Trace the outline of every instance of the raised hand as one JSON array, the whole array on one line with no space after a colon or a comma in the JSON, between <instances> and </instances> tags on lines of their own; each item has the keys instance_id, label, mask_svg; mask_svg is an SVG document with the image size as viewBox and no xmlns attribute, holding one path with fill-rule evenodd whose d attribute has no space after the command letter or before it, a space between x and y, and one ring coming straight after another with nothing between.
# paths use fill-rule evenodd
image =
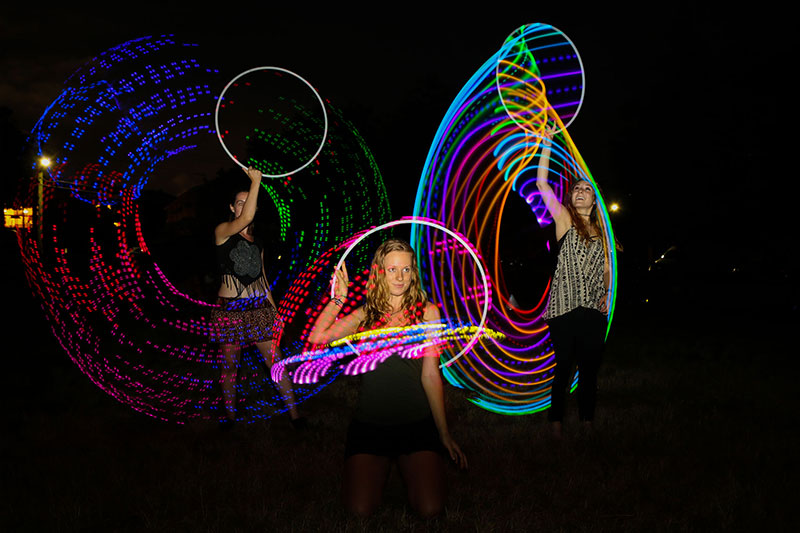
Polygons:
<instances>
[{"instance_id":1,"label":"raised hand","mask_svg":"<svg viewBox=\"0 0 800 533\"><path fill-rule=\"evenodd\" d=\"M549 125L545 127L545 128L542 134L542 143L543 147L550 147L552 144L552 140L556 131L555 125L554 127Z\"/></svg>"},{"instance_id":2,"label":"raised hand","mask_svg":"<svg viewBox=\"0 0 800 533\"><path fill-rule=\"evenodd\" d=\"M248 168L243 170L251 181L251 182L260 184L263 175L261 171L251 166Z\"/></svg>"},{"instance_id":3,"label":"raised hand","mask_svg":"<svg viewBox=\"0 0 800 533\"><path fill-rule=\"evenodd\" d=\"M349 278L345 263L342 263L341 268L335 270L332 282L334 285L334 295L342 300L346 298L348 293Z\"/></svg>"}]
</instances>

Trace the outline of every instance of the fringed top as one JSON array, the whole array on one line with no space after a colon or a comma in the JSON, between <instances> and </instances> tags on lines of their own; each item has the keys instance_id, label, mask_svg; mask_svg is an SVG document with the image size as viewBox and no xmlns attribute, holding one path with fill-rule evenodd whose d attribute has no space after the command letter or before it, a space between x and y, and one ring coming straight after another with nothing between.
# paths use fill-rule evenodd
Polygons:
<instances>
[{"instance_id":1,"label":"fringed top","mask_svg":"<svg viewBox=\"0 0 800 533\"><path fill-rule=\"evenodd\" d=\"M221 274L222 282L225 286L236 291L238 298L265 294L269 289L266 278L264 275L261 255L263 250L263 244L257 239L251 242L237 233L222 244L217 246L217 256Z\"/></svg>"}]
</instances>

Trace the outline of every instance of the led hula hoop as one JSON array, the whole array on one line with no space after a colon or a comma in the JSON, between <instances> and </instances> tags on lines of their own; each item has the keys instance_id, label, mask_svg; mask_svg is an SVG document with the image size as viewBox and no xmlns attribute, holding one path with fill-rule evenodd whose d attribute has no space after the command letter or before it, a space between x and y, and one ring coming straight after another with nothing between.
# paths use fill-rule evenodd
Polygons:
<instances>
[{"instance_id":1,"label":"led hula hoop","mask_svg":"<svg viewBox=\"0 0 800 533\"><path fill-rule=\"evenodd\" d=\"M416 324L411 326L384 328L357 333L330 343L329 347L305 352L282 360L273 364L272 379L278 383L286 373L288 365L298 365L292 373L292 379L295 383L304 384L315 383L339 364L343 364L341 371L347 375L356 375L371 371L390 357L397 357L410 359L424 356L426 349L430 347L445 348L451 342L458 342L479 335L483 337L502 338L501 334L469 325L453 326L439 322ZM358 342L359 350L354 349L353 342ZM357 357L350 357L355 353Z\"/></svg>"},{"instance_id":2,"label":"led hula hoop","mask_svg":"<svg viewBox=\"0 0 800 533\"><path fill-rule=\"evenodd\" d=\"M456 323L451 322L425 323L360 332L332 342L322 349L308 343L299 354L275 362L272 369L272 379L277 382L287 374L289 365L298 365L291 374L292 381L299 384L315 383L320 377L330 373L353 375L371 370L391 356L410 358L422 357L426 348L450 349L452 344L464 347L446 366L469 351L478 338L502 338L503 334L484 328L485 317L484 313L481 324L475 325L477 321ZM436 221L407 217L361 232L325 252L308 268L297 276L280 306L275 339L279 341L285 327L290 326L296 316L301 315L305 324L302 337L307 337L324 306L334 295L330 281L331 267L339 268L359 243L382 230L405 224L422 224L445 232L461 245L464 255L470 254L482 276L483 302L491 300L490 283L481 264L482 260L475 252L473 246L460 235ZM345 313L353 311L363 300L366 291L355 282L341 311ZM369 273L367 269L352 278L351 284ZM308 308L308 301L317 303ZM366 256L359 261L369 261Z\"/></svg>"},{"instance_id":3,"label":"led hula hoop","mask_svg":"<svg viewBox=\"0 0 800 533\"><path fill-rule=\"evenodd\" d=\"M271 66L263 66L250 69L239 74L229 81L218 97L214 116L216 133L219 141L226 154L238 165L243 168L247 168L247 166L241 163L228 149L223 139L223 135L219 125L219 113L220 109L223 105L225 95L229 88L236 83L237 80L253 72L269 70L288 74L295 77L306 85L314 94L319 103L322 110L324 125L323 134L319 146L313 156L308 159L303 165L291 171L278 174L274 174L262 173L263 176L269 178L280 178L290 176L299 172L304 169L316 159L324 147L328 132L328 118L324 102L317 91L309 82L299 75L289 70L283 68Z\"/></svg>"},{"instance_id":4,"label":"led hula hoop","mask_svg":"<svg viewBox=\"0 0 800 533\"><path fill-rule=\"evenodd\" d=\"M529 133L537 133L548 118L557 115L565 124L551 120L550 124L559 132L569 127L577 116L583 103L585 92L585 76L582 62L577 49L567 35L552 26L544 24L531 24L518 29L510 35L497 55L495 74L497 90L501 104L510 118L521 128ZM547 84L547 91L543 90L542 84Z\"/></svg>"},{"instance_id":5,"label":"led hula hoop","mask_svg":"<svg viewBox=\"0 0 800 533\"><path fill-rule=\"evenodd\" d=\"M434 220L417 217L404 217L404 218L386 223L365 232L352 242L342 255L335 268L339 269L353 248L366 238L373 234L386 229L403 224L422 225L437 229L448 234L466 249L480 272L484 288L484 304L480 320L476 331L461 351L451 359L439 367L451 365L474 346L481 334L487 319L490 296L489 282L480 260L470 244L463 236ZM331 299L334 295L334 287L332 283L331 288ZM354 347L350 345L354 351Z\"/></svg>"},{"instance_id":6,"label":"led hula hoop","mask_svg":"<svg viewBox=\"0 0 800 533\"><path fill-rule=\"evenodd\" d=\"M524 277L513 292L532 284L529 299L520 304L519 295L511 295L512 278L503 262L510 256L523 258L526 270L551 261L548 235L542 230L552 223L536 186L539 150L545 126L555 126L548 181L562 202L572 181L586 180L594 186L609 268L611 296L608 318L609 328L614 314L617 278L615 240L606 206L588 168L566 129L583 102L583 67L574 45L562 32L546 24L530 24L517 29L466 83L447 111L434 138L423 169L415 200L414 215L437 220L472 241L490 266L496 296L485 327L506 335L503 339L477 343L469 358L462 358L442 371L451 384L473 391L472 403L501 414L527 414L547 409L555 359L546 322L542 319L549 291L549 273L540 274L541 278ZM420 269L435 299L444 303L441 314L449 320L469 322L469 317L461 318L459 309L448 306L438 280L464 260L453 253L446 262L420 262ZM423 259L432 243L427 228L413 227L411 243ZM530 216L531 223L524 226L503 221L514 209ZM527 240L502 248L524 230Z\"/></svg>"},{"instance_id":7,"label":"led hula hoop","mask_svg":"<svg viewBox=\"0 0 800 533\"><path fill-rule=\"evenodd\" d=\"M89 380L110 396L141 414L180 424L200 420L217 420L224 405L220 388L222 327L209 316L217 305L204 301L191 276L207 274L205 249L179 248L176 241L148 242L152 198L144 188L166 160L188 156L194 150L218 147L213 131L214 87L221 86L219 71L206 65L201 47L185 45L169 36L134 39L106 50L77 70L65 83L62 93L46 108L32 130L31 140L39 155L48 155L54 162L43 178L41 239L34 228L18 228L16 234L28 283L41 305L53 334L69 358ZM273 331L280 331L283 351L290 358L303 346L298 332L284 326L306 301L312 281L302 277L303 286L294 284L295 276L315 263L330 247L349 238L358 229L392 220L388 199L375 159L360 134L332 104L325 111L332 116L324 147L313 164L294 177L266 180L262 185L279 215L280 231L274 237L268 268L273 287L293 286L280 303ZM238 412L246 422L285 412L287 404L271 382L259 352L252 346L242 349L237 381ZM38 184L32 179L14 201L15 207L35 205ZM327 376L314 385L294 387L297 402L305 401L334 378ZM313 112L298 117L304 130L322 131L323 119ZM190 215L179 222L182 227L208 227ZM328 290L328 269L317 284L322 295ZM216 188L197 189L216 200ZM349 158L336 157L336 152L352 154ZM285 101L297 104L289 93Z\"/></svg>"}]
</instances>

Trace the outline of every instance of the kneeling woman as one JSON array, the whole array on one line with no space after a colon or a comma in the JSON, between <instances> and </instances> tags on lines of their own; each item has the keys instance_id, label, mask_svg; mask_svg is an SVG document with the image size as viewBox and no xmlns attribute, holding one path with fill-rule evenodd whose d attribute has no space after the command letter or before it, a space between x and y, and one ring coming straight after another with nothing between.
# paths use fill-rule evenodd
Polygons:
<instances>
[{"instance_id":1,"label":"kneeling woman","mask_svg":"<svg viewBox=\"0 0 800 533\"><path fill-rule=\"evenodd\" d=\"M212 312L212 318L218 326L223 359L221 380L226 416L222 423L224 427L231 427L236 419L236 381L242 345L256 345L269 369L272 365L272 350L280 357L279 346L273 348L272 328L276 315L276 306L270 291L264 268L263 245L253 235L252 226L255 216L262 173L251 167L245 171L251 182L249 189L236 193L229 207L232 213L231 220L218 225L215 230L215 238L218 260L222 276L217 302L220 307ZM288 409L292 423L297 427L303 425L305 420L299 417L295 404L295 398L288 379L284 378L278 385ZM229 310L232 305L236 310Z\"/></svg>"},{"instance_id":2,"label":"kneeling woman","mask_svg":"<svg viewBox=\"0 0 800 533\"><path fill-rule=\"evenodd\" d=\"M346 507L355 514L368 515L379 505L392 460L396 460L399 471L406 485L410 504L422 516L434 516L442 511L445 498L445 452L461 469L467 466L466 458L450 435L446 421L443 386L439 368L438 352L429 349L422 358L408 359L392 356L363 376L356 413L348 430L343 493ZM335 272L335 297L324 308L309 336L310 343L324 344L359 331L437 321L440 317L438 308L428 301L421 284L413 250L406 241L391 239L379 246L372 262L365 304L340 320L335 319L348 294L348 275L345 267Z\"/></svg>"}]
</instances>

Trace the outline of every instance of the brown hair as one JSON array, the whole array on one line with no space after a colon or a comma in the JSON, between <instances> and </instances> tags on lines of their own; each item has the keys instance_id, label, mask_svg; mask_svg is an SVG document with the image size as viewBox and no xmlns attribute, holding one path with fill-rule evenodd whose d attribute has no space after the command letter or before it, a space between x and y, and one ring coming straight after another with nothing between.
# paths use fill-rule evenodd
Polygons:
<instances>
[{"instance_id":1,"label":"brown hair","mask_svg":"<svg viewBox=\"0 0 800 533\"><path fill-rule=\"evenodd\" d=\"M592 234L599 235L608 259L608 253L605 232L597 205L597 199L598 193L602 192L598 185L592 185L592 190L594 197L594 202L590 213L588 222L577 211L572 203L572 197L574 189L580 182L585 181L589 184L588 180L577 179L570 185L564 206L570 214L573 225L586 246L592 242ZM622 251L622 245L615 239L614 246L617 250ZM595 230L593 233L591 229Z\"/></svg>"},{"instance_id":2,"label":"brown hair","mask_svg":"<svg viewBox=\"0 0 800 533\"><path fill-rule=\"evenodd\" d=\"M574 180L570 186L564 204L571 217L572 224L575 228L579 236L587 247L592 240L592 235L599 235L602 237L604 233L600 221L597 206L597 191L593 185L592 190L594 198L594 202L592 206L588 222L585 218L578 213L572 202L573 193L575 188L579 183L584 182L589 183L588 180Z\"/></svg>"}]
</instances>

